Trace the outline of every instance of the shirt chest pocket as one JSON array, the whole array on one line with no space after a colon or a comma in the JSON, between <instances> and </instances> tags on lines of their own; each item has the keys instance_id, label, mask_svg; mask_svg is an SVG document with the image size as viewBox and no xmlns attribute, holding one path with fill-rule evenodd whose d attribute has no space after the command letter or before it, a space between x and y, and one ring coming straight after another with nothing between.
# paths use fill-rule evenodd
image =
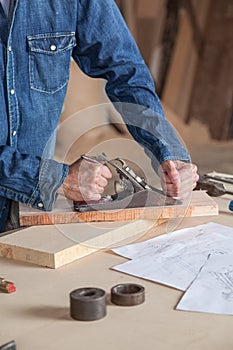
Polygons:
<instances>
[{"instance_id":1,"label":"shirt chest pocket","mask_svg":"<svg viewBox=\"0 0 233 350\"><path fill-rule=\"evenodd\" d=\"M53 94L63 88L69 81L70 61L72 49L76 44L75 33L57 33L55 34L42 34L30 36L27 37L29 52L29 67L30 87L33 89L41 92Z\"/></svg>"}]
</instances>

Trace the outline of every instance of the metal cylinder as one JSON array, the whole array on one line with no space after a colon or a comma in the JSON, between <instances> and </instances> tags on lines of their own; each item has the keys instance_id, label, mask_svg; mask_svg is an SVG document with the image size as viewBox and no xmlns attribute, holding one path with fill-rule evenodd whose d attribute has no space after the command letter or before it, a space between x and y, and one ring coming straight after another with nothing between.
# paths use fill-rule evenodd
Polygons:
<instances>
[{"instance_id":1,"label":"metal cylinder","mask_svg":"<svg viewBox=\"0 0 233 350\"><path fill-rule=\"evenodd\" d=\"M138 305L144 302L145 300L145 291L144 287L138 284L128 283L124 283L126 284L119 284L111 288L111 302L117 305L124 306L129 306Z\"/></svg>"},{"instance_id":2,"label":"metal cylinder","mask_svg":"<svg viewBox=\"0 0 233 350\"><path fill-rule=\"evenodd\" d=\"M106 306L107 302L106 293L104 290L98 288L86 287L87 288L82 288L74 290L70 294L70 314L73 319L83 321L90 321L97 320L103 318L106 314Z\"/></svg>"}]
</instances>

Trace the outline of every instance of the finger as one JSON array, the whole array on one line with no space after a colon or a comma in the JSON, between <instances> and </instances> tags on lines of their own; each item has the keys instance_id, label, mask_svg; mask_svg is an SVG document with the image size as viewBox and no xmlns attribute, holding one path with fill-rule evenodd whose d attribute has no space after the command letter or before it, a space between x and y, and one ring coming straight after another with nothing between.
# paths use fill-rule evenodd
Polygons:
<instances>
[{"instance_id":1,"label":"finger","mask_svg":"<svg viewBox=\"0 0 233 350\"><path fill-rule=\"evenodd\" d=\"M162 170L164 174L165 180L166 178L165 182L168 182L172 183L177 187L179 187L180 183L180 178L179 171L177 170L175 162L170 160L167 160L161 164Z\"/></svg>"},{"instance_id":2,"label":"finger","mask_svg":"<svg viewBox=\"0 0 233 350\"><path fill-rule=\"evenodd\" d=\"M104 165L100 167L100 175L108 179L110 179L112 176L112 174L110 170L107 166Z\"/></svg>"},{"instance_id":3,"label":"finger","mask_svg":"<svg viewBox=\"0 0 233 350\"><path fill-rule=\"evenodd\" d=\"M91 192L91 193L83 195L83 198L86 202L91 201L97 201L101 199L101 193L93 192Z\"/></svg>"},{"instance_id":4,"label":"finger","mask_svg":"<svg viewBox=\"0 0 233 350\"><path fill-rule=\"evenodd\" d=\"M171 183L164 183L163 181L162 186L163 190L166 195L173 197L178 197L180 192L180 191L178 187Z\"/></svg>"},{"instance_id":5,"label":"finger","mask_svg":"<svg viewBox=\"0 0 233 350\"><path fill-rule=\"evenodd\" d=\"M183 188L187 188L187 190L192 189L196 187L196 184L199 178L199 176L197 173L197 169L196 165L192 164L188 165L187 165L180 170L181 184L182 184L181 187Z\"/></svg>"},{"instance_id":6,"label":"finger","mask_svg":"<svg viewBox=\"0 0 233 350\"><path fill-rule=\"evenodd\" d=\"M182 195L186 193L188 195L193 189L195 185L195 181L192 177L192 173L190 176L190 172L184 171L180 173L180 186L178 186L175 184L171 183L169 179L166 180L166 182L162 182L162 186L164 190L167 195L175 197L179 197L184 196Z\"/></svg>"},{"instance_id":7,"label":"finger","mask_svg":"<svg viewBox=\"0 0 233 350\"><path fill-rule=\"evenodd\" d=\"M165 191L164 189L165 194L168 196L176 198L184 199L190 196L192 191L193 190L189 187L188 189L183 188L178 191L171 185L172 186L168 186L168 189L167 187Z\"/></svg>"},{"instance_id":8,"label":"finger","mask_svg":"<svg viewBox=\"0 0 233 350\"><path fill-rule=\"evenodd\" d=\"M195 174L193 180L193 189L196 188L198 180L199 180L199 175L197 174Z\"/></svg>"},{"instance_id":9,"label":"finger","mask_svg":"<svg viewBox=\"0 0 233 350\"><path fill-rule=\"evenodd\" d=\"M65 197L66 195L66 198L76 201L89 201L93 200L97 201L101 199L101 194L96 192L92 192L82 191L80 188L79 191L76 192L72 190L66 190Z\"/></svg>"},{"instance_id":10,"label":"finger","mask_svg":"<svg viewBox=\"0 0 233 350\"><path fill-rule=\"evenodd\" d=\"M199 176L197 173L197 166L194 164L181 162L181 161L167 161L163 163L161 167L164 172L162 175L162 187L165 193L170 196L183 198L187 197L196 186ZM173 171L174 165L179 174L179 182L174 184L172 181L174 181L174 177L170 175Z\"/></svg>"},{"instance_id":11,"label":"finger","mask_svg":"<svg viewBox=\"0 0 233 350\"><path fill-rule=\"evenodd\" d=\"M104 190L104 188L100 186L97 186L97 193L101 195L103 194Z\"/></svg>"},{"instance_id":12,"label":"finger","mask_svg":"<svg viewBox=\"0 0 233 350\"><path fill-rule=\"evenodd\" d=\"M107 186L108 182L106 178L104 177L97 177L95 180L95 182L98 186L105 187Z\"/></svg>"},{"instance_id":13,"label":"finger","mask_svg":"<svg viewBox=\"0 0 233 350\"><path fill-rule=\"evenodd\" d=\"M197 166L195 164L191 164L192 168L194 174L197 173Z\"/></svg>"},{"instance_id":14,"label":"finger","mask_svg":"<svg viewBox=\"0 0 233 350\"><path fill-rule=\"evenodd\" d=\"M180 187L171 183L169 183L161 182L163 191L166 195L171 196L178 197L180 192Z\"/></svg>"},{"instance_id":15,"label":"finger","mask_svg":"<svg viewBox=\"0 0 233 350\"><path fill-rule=\"evenodd\" d=\"M199 176L197 172L197 166L193 164L193 185L195 185L195 187L193 188L195 188L199 179Z\"/></svg>"},{"instance_id":16,"label":"finger","mask_svg":"<svg viewBox=\"0 0 233 350\"><path fill-rule=\"evenodd\" d=\"M87 187L80 188L80 191L85 201L97 200L101 199L101 196L103 192L103 187L100 186L96 184L92 184L92 185L87 188Z\"/></svg>"}]
</instances>

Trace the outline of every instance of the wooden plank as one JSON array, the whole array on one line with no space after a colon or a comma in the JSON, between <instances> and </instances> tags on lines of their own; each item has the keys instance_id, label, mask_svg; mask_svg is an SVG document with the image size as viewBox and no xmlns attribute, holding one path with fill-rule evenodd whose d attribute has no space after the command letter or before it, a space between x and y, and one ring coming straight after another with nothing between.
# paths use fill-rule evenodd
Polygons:
<instances>
[{"instance_id":1,"label":"wooden plank","mask_svg":"<svg viewBox=\"0 0 233 350\"><path fill-rule=\"evenodd\" d=\"M97 251L104 249L109 249L120 244L125 244L130 243L141 237L148 231L158 224L158 221L139 220L130 223L122 222L86 223L46 226L47 225L27 228L0 238L0 256L7 258L31 263L52 268L58 268Z\"/></svg>"},{"instance_id":2,"label":"wooden plank","mask_svg":"<svg viewBox=\"0 0 233 350\"><path fill-rule=\"evenodd\" d=\"M69 223L89 222L108 221L129 221L142 219L145 220L150 220L169 219L179 217L184 217L208 215L218 215L218 207L214 200L202 191L194 191L191 197L182 204L173 206L163 206L138 208L118 210L98 211L83 213L74 212L73 209L72 203L61 197L57 201L56 206L53 212L45 212L30 208L24 205L20 205L20 226L26 226L45 225Z\"/></svg>"}]
</instances>

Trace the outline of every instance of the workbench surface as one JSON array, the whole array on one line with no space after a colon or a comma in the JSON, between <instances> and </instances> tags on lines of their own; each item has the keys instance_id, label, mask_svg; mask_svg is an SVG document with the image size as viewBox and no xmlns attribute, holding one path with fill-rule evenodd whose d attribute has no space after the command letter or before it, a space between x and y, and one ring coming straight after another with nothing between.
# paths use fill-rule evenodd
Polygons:
<instances>
[{"instance_id":1,"label":"workbench surface","mask_svg":"<svg viewBox=\"0 0 233 350\"><path fill-rule=\"evenodd\" d=\"M111 267L127 260L110 252L101 251L65 266L57 270L53 270L38 266L6 259L0 257L0 275L14 282L17 288L17 292L10 294L0 293L0 345L14 339L17 345L17 350L63 350L67 349L96 350L154 350L220 350L233 350L233 316L228 316L178 311L174 309L183 293L177 290L148 281L140 279L111 270ZM107 316L99 321L83 322L72 320L69 315L69 293L74 289L88 286L99 287L109 292L112 286L126 282L132 282L142 284L146 290L146 301L142 305L130 307L122 307L109 304L107 308ZM231 197L216 198L220 208L220 216L187 218L174 223L170 222L169 226L177 229L194 226L212 221L233 227L233 214L226 209ZM167 231L167 225L164 224L155 229L154 235L160 234Z\"/></svg>"}]
</instances>

